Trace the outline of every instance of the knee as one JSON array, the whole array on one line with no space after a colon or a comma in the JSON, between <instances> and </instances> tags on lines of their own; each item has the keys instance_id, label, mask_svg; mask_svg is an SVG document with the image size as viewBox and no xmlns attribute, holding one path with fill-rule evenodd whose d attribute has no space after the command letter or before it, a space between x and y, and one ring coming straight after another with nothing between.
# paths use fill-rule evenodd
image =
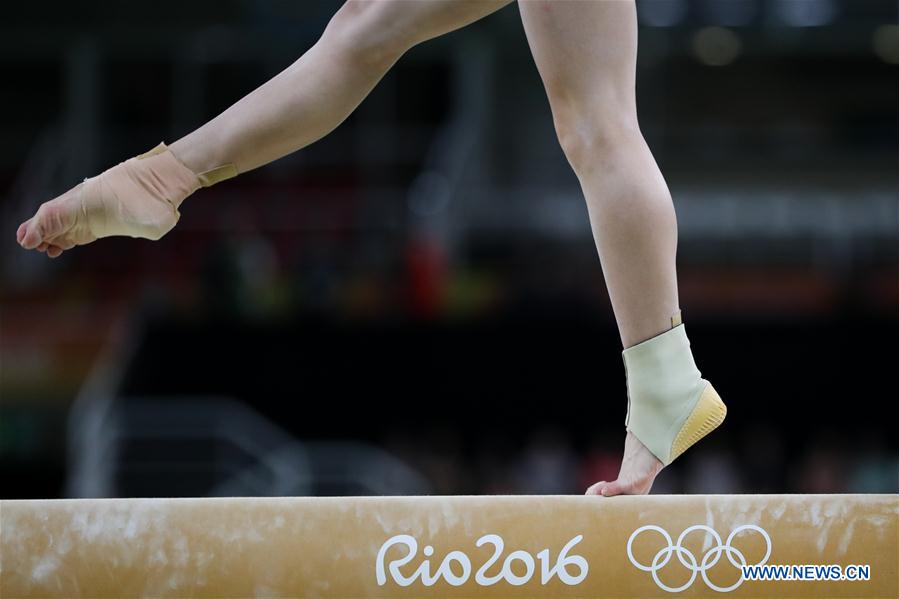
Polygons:
<instances>
[{"instance_id":1,"label":"knee","mask_svg":"<svg viewBox=\"0 0 899 599\"><path fill-rule=\"evenodd\" d=\"M614 111L603 110L583 112L555 111L553 116L555 129L560 145L575 172L580 173L592 168L599 164L607 164L617 156L625 154L632 149L642 140L642 135L635 115L628 110Z\"/></svg>"},{"instance_id":2,"label":"knee","mask_svg":"<svg viewBox=\"0 0 899 599\"><path fill-rule=\"evenodd\" d=\"M554 126L560 145L575 171L595 162L597 157L608 159L617 153L623 151L636 140L642 140L636 113L636 104L632 88L624 83L617 85L614 73L609 73L603 88L598 89L594 86L581 87L580 82L546 81L546 89L552 111Z\"/></svg>"},{"instance_id":3,"label":"knee","mask_svg":"<svg viewBox=\"0 0 899 599\"><path fill-rule=\"evenodd\" d=\"M323 35L323 39L327 39L334 43L349 60L358 65L385 68L391 65L414 44L411 33L397 25L397 11L402 9L395 0L347 0L332 18Z\"/></svg>"}]
</instances>

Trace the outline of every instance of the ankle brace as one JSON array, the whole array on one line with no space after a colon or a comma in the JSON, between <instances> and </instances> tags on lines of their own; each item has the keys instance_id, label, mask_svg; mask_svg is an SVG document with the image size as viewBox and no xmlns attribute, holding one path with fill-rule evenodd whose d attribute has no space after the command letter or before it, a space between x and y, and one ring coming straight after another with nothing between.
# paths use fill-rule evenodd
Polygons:
<instances>
[{"instance_id":1,"label":"ankle brace","mask_svg":"<svg viewBox=\"0 0 899 599\"><path fill-rule=\"evenodd\" d=\"M663 464L668 465L685 450L721 424L726 414L726 407L709 382L702 378L695 364L683 323L678 324L668 331L623 351L628 391L628 411L625 424L628 431L633 433Z\"/></svg>"}]
</instances>

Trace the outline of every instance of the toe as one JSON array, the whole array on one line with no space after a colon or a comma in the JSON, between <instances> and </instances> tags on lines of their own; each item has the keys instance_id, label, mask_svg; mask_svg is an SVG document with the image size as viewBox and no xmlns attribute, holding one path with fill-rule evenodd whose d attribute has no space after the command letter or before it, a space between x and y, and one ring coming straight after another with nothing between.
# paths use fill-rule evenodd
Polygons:
<instances>
[{"instance_id":1,"label":"toe","mask_svg":"<svg viewBox=\"0 0 899 599\"><path fill-rule=\"evenodd\" d=\"M605 481L601 481L592 485L586 490L585 495L602 495L602 490L608 483Z\"/></svg>"},{"instance_id":2,"label":"toe","mask_svg":"<svg viewBox=\"0 0 899 599\"><path fill-rule=\"evenodd\" d=\"M40 246L58 236L62 236L72 225L75 217L73 211L72 190L55 199L42 204L32 218L22 224L17 232L17 239L21 234L21 245L26 249L40 249Z\"/></svg>"},{"instance_id":3,"label":"toe","mask_svg":"<svg viewBox=\"0 0 899 599\"><path fill-rule=\"evenodd\" d=\"M630 487L619 480L617 480L606 484L601 491L601 495L606 496L606 497L630 493Z\"/></svg>"},{"instance_id":4,"label":"toe","mask_svg":"<svg viewBox=\"0 0 899 599\"><path fill-rule=\"evenodd\" d=\"M26 249L39 249L43 241L43 236L40 224L35 217L23 224L25 230L22 236L21 245Z\"/></svg>"},{"instance_id":5,"label":"toe","mask_svg":"<svg viewBox=\"0 0 899 599\"><path fill-rule=\"evenodd\" d=\"M17 243L22 244L26 234L28 226L28 221L26 221L19 225L16 234Z\"/></svg>"}]
</instances>

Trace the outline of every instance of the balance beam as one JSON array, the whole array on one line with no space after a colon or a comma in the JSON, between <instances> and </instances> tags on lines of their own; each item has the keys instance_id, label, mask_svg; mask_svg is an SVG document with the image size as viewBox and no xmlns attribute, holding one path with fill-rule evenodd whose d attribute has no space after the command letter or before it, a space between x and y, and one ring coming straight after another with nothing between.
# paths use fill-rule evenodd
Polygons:
<instances>
[{"instance_id":1,"label":"balance beam","mask_svg":"<svg viewBox=\"0 0 899 599\"><path fill-rule=\"evenodd\" d=\"M735 597L899 597L899 495L740 495L714 496L580 497L575 496L311 498L129 499L0 501L0 595L5 599L24 597L541 597L615 597L716 596L729 591ZM867 565L868 580L766 581L743 579L739 565ZM864 569L855 569L853 575L864 577Z\"/></svg>"}]
</instances>

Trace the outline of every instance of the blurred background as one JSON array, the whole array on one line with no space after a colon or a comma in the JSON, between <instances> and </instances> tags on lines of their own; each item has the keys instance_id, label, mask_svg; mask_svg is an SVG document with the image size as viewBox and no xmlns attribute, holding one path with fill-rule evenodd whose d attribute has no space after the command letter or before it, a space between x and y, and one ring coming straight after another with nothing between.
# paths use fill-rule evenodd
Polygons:
<instances>
[{"instance_id":1,"label":"blurred background","mask_svg":"<svg viewBox=\"0 0 899 599\"><path fill-rule=\"evenodd\" d=\"M128 157L187 133L284 68L313 44L340 2L281 0L30 2L5 6L0 31L0 92L4 141L0 148L0 467L3 497L481 493L581 493L592 482L616 477L623 445L626 398L621 349L579 187L555 139L547 102L514 7L410 51L338 131L292 156L195 195L182 208L182 222L162 242L111 238L53 260L17 247L14 230L42 202ZM894 409L899 399L899 5L895 0L641 0L638 96L642 127L672 189L680 226L680 299L699 367L727 400L730 413L723 427L661 474L654 493L899 492L899 446Z\"/></svg>"}]
</instances>

